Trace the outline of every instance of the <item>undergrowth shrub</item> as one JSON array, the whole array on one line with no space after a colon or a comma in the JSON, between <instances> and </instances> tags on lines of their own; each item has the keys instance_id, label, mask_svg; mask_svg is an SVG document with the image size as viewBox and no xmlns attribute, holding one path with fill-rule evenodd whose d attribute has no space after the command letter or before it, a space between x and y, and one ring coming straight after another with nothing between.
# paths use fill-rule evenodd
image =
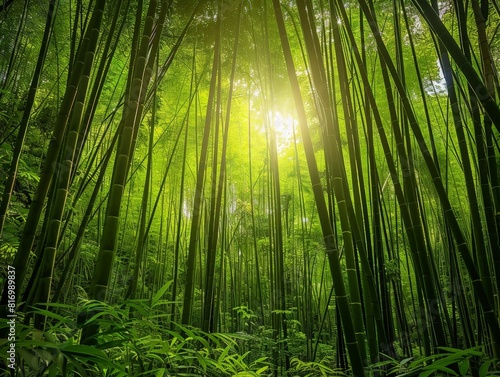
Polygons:
<instances>
[{"instance_id":1,"label":"undergrowth shrub","mask_svg":"<svg viewBox=\"0 0 500 377\"><path fill-rule=\"evenodd\" d=\"M171 303L160 299L161 294L157 294L152 300L128 300L118 305L112 306L99 301L83 301L79 311L80 315L75 315L75 309L72 305L58 304L49 304L48 309L34 308L17 318L16 365L16 376L36 376L157 376L206 376L210 377L241 376L258 376L267 375L269 365L264 356L253 361L248 361L248 352L240 354L237 342L238 334L207 333L197 329L170 322L165 309ZM82 329L92 324L99 324L100 332L96 337L97 346L91 346L79 344ZM35 315L46 315L47 321L46 331L41 332L34 329L29 318ZM9 345L6 341L0 344L0 353L6 356ZM82 321L85 312L95 313L89 320ZM4 376L10 375L10 370L6 368ZM27 318L28 325L21 324Z\"/></svg>"}]
</instances>

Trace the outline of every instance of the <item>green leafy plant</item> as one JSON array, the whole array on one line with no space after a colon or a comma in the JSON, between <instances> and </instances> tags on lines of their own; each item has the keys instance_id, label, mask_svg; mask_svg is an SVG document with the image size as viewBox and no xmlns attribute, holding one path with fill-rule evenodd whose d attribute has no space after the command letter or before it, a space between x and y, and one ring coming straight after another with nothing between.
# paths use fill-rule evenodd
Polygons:
<instances>
[{"instance_id":1,"label":"green leafy plant","mask_svg":"<svg viewBox=\"0 0 500 377\"><path fill-rule=\"evenodd\" d=\"M58 304L50 304L50 310L35 308L31 311L20 315L16 324L17 338L15 343L16 349L16 361L15 365L18 375L27 376L44 376L75 375L79 376L106 375L108 370L114 370L114 376L126 376L125 368L110 358L109 354L101 348L78 344L77 337L78 330L67 314L74 311L72 305ZM29 325L21 324L22 319L33 315L43 315L51 325L47 331L38 331ZM0 347L5 355L10 343L2 343ZM10 370L8 370L5 375L10 375ZM57 308L60 313L55 313Z\"/></svg>"},{"instance_id":2,"label":"green leafy plant","mask_svg":"<svg viewBox=\"0 0 500 377\"><path fill-rule=\"evenodd\" d=\"M341 370L336 368L332 368L327 366L325 360L320 361L322 362L305 362L295 357L291 359L292 370L290 372L292 376L310 377L321 376L325 377L334 376L348 376Z\"/></svg>"},{"instance_id":3,"label":"green leafy plant","mask_svg":"<svg viewBox=\"0 0 500 377\"><path fill-rule=\"evenodd\" d=\"M56 376L61 375L98 376L161 376L165 375L192 376L263 376L269 368L266 357L248 360L249 352L240 354L237 341L245 340L236 334L206 333L196 328L170 323L161 308L170 303L160 298L168 287L166 284L151 300L133 299L114 306L93 300L82 301L81 313L94 313L87 320L83 321L84 315L80 314L76 323L71 320L74 309L71 305L49 304L48 309L34 308L24 315L45 316L47 323L47 330L43 332L36 330L30 325L23 325L16 344L18 358L17 369L24 376ZM80 331L93 323L99 325L100 331L96 336L97 343L95 347L79 344ZM6 355L7 342L1 345L2 352Z\"/></svg>"},{"instance_id":4,"label":"green leafy plant","mask_svg":"<svg viewBox=\"0 0 500 377\"><path fill-rule=\"evenodd\" d=\"M483 377L499 375L500 372L489 371L498 364L498 359L487 357L481 347L475 347L463 350L449 347L437 347L441 352L438 354L422 357L415 359L411 357L398 360L387 355L384 355L387 360L382 361L372 365L371 368L373 372L380 372L385 370L388 374L400 376L416 376L423 377L443 375L454 376L472 376L471 365L473 359L479 360L478 367L479 376Z\"/></svg>"}]
</instances>

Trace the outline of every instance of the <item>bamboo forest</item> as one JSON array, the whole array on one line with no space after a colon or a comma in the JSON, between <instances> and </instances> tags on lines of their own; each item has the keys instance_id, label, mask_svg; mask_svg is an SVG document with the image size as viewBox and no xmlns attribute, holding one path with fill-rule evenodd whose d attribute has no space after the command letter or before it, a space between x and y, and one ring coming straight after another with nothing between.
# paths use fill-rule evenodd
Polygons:
<instances>
[{"instance_id":1,"label":"bamboo forest","mask_svg":"<svg viewBox=\"0 0 500 377\"><path fill-rule=\"evenodd\" d=\"M0 376L156 376L289 376L424 377L431 376L500 376L500 85L500 0L0 0Z\"/></svg>"}]
</instances>

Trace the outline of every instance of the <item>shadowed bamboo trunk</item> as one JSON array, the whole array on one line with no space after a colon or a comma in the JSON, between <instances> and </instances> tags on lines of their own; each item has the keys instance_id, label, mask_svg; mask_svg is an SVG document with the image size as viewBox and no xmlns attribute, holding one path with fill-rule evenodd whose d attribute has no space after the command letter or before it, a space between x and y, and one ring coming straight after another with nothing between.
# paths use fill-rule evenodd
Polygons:
<instances>
[{"instance_id":1,"label":"shadowed bamboo trunk","mask_svg":"<svg viewBox=\"0 0 500 377\"><path fill-rule=\"evenodd\" d=\"M297 78L284 23L281 8L278 0L273 0L274 9L283 51L286 63L288 75L292 89L295 104L298 116L309 172L314 193L314 196L323 234L328 260L331 272L339 310L345 335L348 352L353 372L357 376L365 376L364 368L367 360L362 358L361 348L364 344L358 344L356 332L350 310L350 304L343 281L337 246L331 225L315 158L311 138L310 138L304 106Z\"/></svg>"},{"instance_id":2,"label":"shadowed bamboo trunk","mask_svg":"<svg viewBox=\"0 0 500 377\"><path fill-rule=\"evenodd\" d=\"M134 151L135 140L142 117L147 90L152 75L151 71L157 55L155 51L157 50L168 7L167 1L162 3L158 18L155 23L157 1L151 0L148 9L140 42L136 57L132 56L134 69L128 83L129 90L125 103L121 122L119 126L120 132L111 182L111 188L108 200L104 225L97 261L89 293L89 298L104 301L107 297L117 247L118 227L118 221L120 217L120 209L127 177ZM85 328L82 337L82 344L93 344L96 340L91 338L96 334L98 328L94 325ZM153 35L153 29L156 25L156 31Z\"/></svg>"},{"instance_id":3,"label":"shadowed bamboo trunk","mask_svg":"<svg viewBox=\"0 0 500 377\"><path fill-rule=\"evenodd\" d=\"M86 69L85 64L92 64L92 60L86 60L87 54L94 55L99 36L103 12L105 4L105 0L98 0L95 5L90 23L82 43L78 51L76 61L71 74L71 80L66 90L54 128L49 146L47 152L37 188L28 214L19 246L13 262L16 272L17 283L16 286L16 294L18 298L25 279L30 261L30 254L35 238L36 230L42 213L43 207L50 185L53 180L59 154L68 122L78 90L82 73ZM2 300L0 304L3 309L7 302L7 289L4 289Z\"/></svg>"},{"instance_id":4,"label":"shadowed bamboo trunk","mask_svg":"<svg viewBox=\"0 0 500 377\"><path fill-rule=\"evenodd\" d=\"M491 95L483 82L454 39L432 7L426 0L412 0L430 27L442 42L448 52L462 72L465 78L476 95L479 101L495 126L500 132L500 110L494 99Z\"/></svg>"},{"instance_id":5,"label":"shadowed bamboo trunk","mask_svg":"<svg viewBox=\"0 0 500 377\"><path fill-rule=\"evenodd\" d=\"M1 89L4 90L8 87L9 82L12 78L12 75L17 58L18 60L19 47L21 36L21 34L25 28L25 25L28 12L29 4L29 0L24 1L23 11L19 22L13 47L10 56L9 61L4 74L4 79L2 84ZM2 97L4 92L0 92L0 100ZM12 86L15 87L15 85Z\"/></svg>"},{"instance_id":6,"label":"shadowed bamboo trunk","mask_svg":"<svg viewBox=\"0 0 500 377\"><path fill-rule=\"evenodd\" d=\"M456 241L459 252L464 261L473 285L474 291L481 305L485 320L492 334L492 341L500 338L500 327L494 309L492 301L486 293L475 264L471 256L470 250L451 205L439 173L428 149L406 93L382 39L378 28L371 15L371 11L364 0L359 0L364 13L367 18L376 41L379 52L385 63L401 98L412 131L432 179L437 194ZM470 84L475 85L476 93L485 88L475 72L465 59L458 47L435 13L425 1L417 1L425 12L424 16L429 17L431 26L439 32L439 36L445 44L450 54L457 60L462 59L459 64ZM491 115L498 113L500 116L500 111L489 94L483 95L479 99L487 112ZM495 343L491 347L498 350L499 345ZM403 159L399 159L403 163L408 163Z\"/></svg>"},{"instance_id":7,"label":"shadowed bamboo trunk","mask_svg":"<svg viewBox=\"0 0 500 377\"><path fill-rule=\"evenodd\" d=\"M212 122L214 101L220 58L220 32L221 14L218 12L215 40L214 54L209 92L202 143L198 165L195 193L191 222L191 231L189 241L187 267L186 266L187 276L187 280L185 288L182 316L181 320L183 324L191 324L191 318L196 268L196 253L199 236L199 229L201 221L201 216L203 197L203 189L206 170L208 147L209 138Z\"/></svg>"},{"instance_id":8,"label":"shadowed bamboo trunk","mask_svg":"<svg viewBox=\"0 0 500 377\"><path fill-rule=\"evenodd\" d=\"M464 176L470 210L472 233L473 231L474 248L478 264L478 269L485 288L486 293L489 297L493 295L493 288L492 279L489 270L488 256L490 249L486 244L482 229L481 218L481 214L475 190L475 185L468 148L460 112L460 107L453 77L453 73L449 57L442 42L438 40L439 55L444 77L447 87L454 125L457 136L462 163L462 168ZM433 0L433 8L438 12L438 6L437 1ZM498 253L498 250L493 251ZM492 244L491 247L496 246Z\"/></svg>"},{"instance_id":9,"label":"shadowed bamboo trunk","mask_svg":"<svg viewBox=\"0 0 500 377\"><path fill-rule=\"evenodd\" d=\"M8 180L5 184L0 209L0 239L1 239L6 216L15 182L19 163L25 138L28 130L29 120L34 103L35 97L40 80L41 74L50 40L50 36L55 16L55 10L56 0L49 1L49 7L43 36L39 54L30 87L18 133L9 172Z\"/></svg>"},{"instance_id":10,"label":"shadowed bamboo trunk","mask_svg":"<svg viewBox=\"0 0 500 377\"><path fill-rule=\"evenodd\" d=\"M220 217L220 213L222 209L222 198L226 180L227 152L228 139L233 89L236 66L239 37L240 23L242 8L242 2L239 3L238 10L238 16L236 24L236 29L233 47L233 54L228 97L227 103L225 120L223 126L224 130L218 183L215 203L213 218L213 225L209 230L207 260L207 271L205 277L206 285L205 292L202 330L213 332L215 328L215 271L216 254L218 243ZM215 186L215 181L211 183ZM214 172L216 167L214 163Z\"/></svg>"}]
</instances>

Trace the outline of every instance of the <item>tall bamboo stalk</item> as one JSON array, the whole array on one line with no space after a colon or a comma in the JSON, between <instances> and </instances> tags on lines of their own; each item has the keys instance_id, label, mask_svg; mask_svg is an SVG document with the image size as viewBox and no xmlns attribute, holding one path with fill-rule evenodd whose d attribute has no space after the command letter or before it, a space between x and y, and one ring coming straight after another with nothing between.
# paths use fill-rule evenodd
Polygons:
<instances>
[{"instance_id":1,"label":"tall bamboo stalk","mask_svg":"<svg viewBox=\"0 0 500 377\"><path fill-rule=\"evenodd\" d=\"M45 27L35 69L33 75L22 117L17 136L15 147L13 153L13 158L10 165L9 175L5 184L0 207L0 239L1 239L6 216L15 182L19 163L25 138L28 130L29 121L41 75L42 70L47 52L53 23L56 15L55 9L56 1L50 0Z\"/></svg>"},{"instance_id":2,"label":"tall bamboo stalk","mask_svg":"<svg viewBox=\"0 0 500 377\"><path fill-rule=\"evenodd\" d=\"M206 113L204 130L201 149L198 164L194 202L191 221L191 231L189 241L187 267L186 266L187 276L187 280L185 288L182 318L181 320L183 324L191 324L191 318L196 268L196 251L198 243L200 222L201 220L203 190L207 159L208 145L213 114L214 99L220 59L220 30L221 16L219 12L217 19L217 25L216 27L218 31L215 36L215 43L211 77Z\"/></svg>"},{"instance_id":3,"label":"tall bamboo stalk","mask_svg":"<svg viewBox=\"0 0 500 377\"><path fill-rule=\"evenodd\" d=\"M342 277L341 268L339 261L338 248L334 238L333 230L331 226L321 183L307 124L307 119L299 85L292 56L280 5L278 0L273 0L274 9L283 51L286 63L288 75L292 89L295 104L298 116L309 172L314 193L315 200L324 238L326 250L331 272L339 310L342 319L342 323L345 334L346 342L353 371L356 376L365 376L364 368L366 361L362 356L361 349L362 345L358 344L358 339L349 307L350 303L347 295Z\"/></svg>"},{"instance_id":4,"label":"tall bamboo stalk","mask_svg":"<svg viewBox=\"0 0 500 377\"><path fill-rule=\"evenodd\" d=\"M25 279L30 259L30 254L35 238L35 234L43 208L46 197L56 169L57 161L65 133L71 111L78 91L78 87L80 83L81 75L85 68L85 64L91 64L93 60L86 60L87 54L94 54L99 36L103 12L105 4L105 0L98 0L96 2L90 23L92 26L87 29L85 36L77 54L77 58L71 74L71 80L66 90L60 110L56 121L45 159L39 182L32 202L30 208L21 239L13 264L16 270L17 283L16 286L16 294L19 295ZM7 289L4 289L1 304L2 308L7 304Z\"/></svg>"}]
</instances>

